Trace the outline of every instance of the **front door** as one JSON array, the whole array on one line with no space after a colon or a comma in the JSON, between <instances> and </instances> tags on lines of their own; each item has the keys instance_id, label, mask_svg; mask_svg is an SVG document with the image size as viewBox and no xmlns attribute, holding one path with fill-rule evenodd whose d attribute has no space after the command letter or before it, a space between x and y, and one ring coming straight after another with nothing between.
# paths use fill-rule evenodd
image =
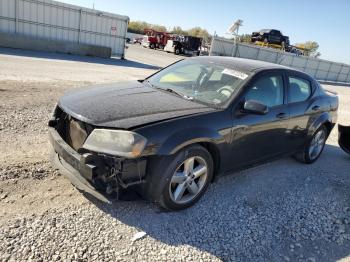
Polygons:
<instances>
[{"instance_id":1,"label":"front door","mask_svg":"<svg viewBox=\"0 0 350 262\"><path fill-rule=\"evenodd\" d=\"M246 113L240 109L241 104L234 111L233 122L232 141L231 145L232 163L234 163L234 168L259 162L286 152L287 147L289 112L286 101L284 81L282 73L272 73L259 76L246 90L241 97L242 102L250 100L254 100L268 106L268 113L261 115Z\"/></svg>"}]
</instances>

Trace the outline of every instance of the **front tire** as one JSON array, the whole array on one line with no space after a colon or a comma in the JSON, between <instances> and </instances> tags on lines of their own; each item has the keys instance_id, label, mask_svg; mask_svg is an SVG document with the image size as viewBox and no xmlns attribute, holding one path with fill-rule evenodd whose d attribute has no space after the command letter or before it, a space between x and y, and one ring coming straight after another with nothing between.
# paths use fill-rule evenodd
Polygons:
<instances>
[{"instance_id":1,"label":"front tire","mask_svg":"<svg viewBox=\"0 0 350 262\"><path fill-rule=\"evenodd\" d=\"M160 163L151 165L153 170L150 170L150 176L146 186L149 193L153 196L152 199L156 201L164 208L170 210L181 210L189 207L196 203L202 196L205 192L213 176L213 161L209 152L203 147L199 145L192 145L182 150L173 156L169 156L168 160L162 161L156 161Z\"/></svg>"},{"instance_id":2,"label":"front tire","mask_svg":"<svg viewBox=\"0 0 350 262\"><path fill-rule=\"evenodd\" d=\"M321 127L317 129L310 140L306 145L303 151L303 152L298 153L296 156L297 160L304 163L309 164L314 163L320 156L324 148L328 134L328 132L327 128L323 125Z\"/></svg>"}]
</instances>

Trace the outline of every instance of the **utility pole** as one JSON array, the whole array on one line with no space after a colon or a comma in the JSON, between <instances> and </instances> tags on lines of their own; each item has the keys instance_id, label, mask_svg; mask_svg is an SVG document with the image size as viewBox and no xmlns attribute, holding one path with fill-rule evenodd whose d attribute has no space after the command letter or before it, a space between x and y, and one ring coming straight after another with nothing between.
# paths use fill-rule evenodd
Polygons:
<instances>
[{"instance_id":1,"label":"utility pole","mask_svg":"<svg viewBox=\"0 0 350 262\"><path fill-rule=\"evenodd\" d=\"M243 21L240 19L236 20L229 28L228 27L227 34L230 34L234 36L234 40L235 44L237 43L238 33L240 26L244 25L243 24Z\"/></svg>"}]
</instances>

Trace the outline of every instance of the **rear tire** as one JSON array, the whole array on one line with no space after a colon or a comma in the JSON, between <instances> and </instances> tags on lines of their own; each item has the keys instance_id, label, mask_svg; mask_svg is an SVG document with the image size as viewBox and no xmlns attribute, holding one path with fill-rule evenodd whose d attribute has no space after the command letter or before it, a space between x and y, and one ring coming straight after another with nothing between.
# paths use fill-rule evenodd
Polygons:
<instances>
[{"instance_id":1,"label":"rear tire","mask_svg":"<svg viewBox=\"0 0 350 262\"><path fill-rule=\"evenodd\" d=\"M180 49L176 48L178 49L175 49L175 54L178 55L180 54Z\"/></svg>"},{"instance_id":2,"label":"rear tire","mask_svg":"<svg viewBox=\"0 0 350 262\"><path fill-rule=\"evenodd\" d=\"M145 186L145 191L148 192L148 198L157 202L164 208L170 210L181 210L189 207L195 204L202 196L205 192L213 176L213 160L209 152L203 147L199 145L193 145L185 148L176 154L168 157L165 159L153 159L150 164L150 169L148 173L148 180Z\"/></svg>"},{"instance_id":3,"label":"rear tire","mask_svg":"<svg viewBox=\"0 0 350 262\"><path fill-rule=\"evenodd\" d=\"M297 160L303 163L310 164L315 162L320 156L323 151L328 134L328 132L327 128L323 125L321 127L317 129L310 140L306 145L303 151L296 154L295 157Z\"/></svg>"}]
</instances>

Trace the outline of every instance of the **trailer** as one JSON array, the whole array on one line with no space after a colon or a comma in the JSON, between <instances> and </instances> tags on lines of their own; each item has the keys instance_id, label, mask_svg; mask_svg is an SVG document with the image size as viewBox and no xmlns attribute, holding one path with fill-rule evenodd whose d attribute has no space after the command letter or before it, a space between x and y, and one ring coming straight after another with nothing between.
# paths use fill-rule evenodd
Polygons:
<instances>
[{"instance_id":1,"label":"trailer","mask_svg":"<svg viewBox=\"0 0 350 262\"><path fill-rule=\"evenodd\" d=\"M105 57L109 57L110 53L115 56L124 57L126 34L129 21L129 17L74 5L48 0L0 0L0 46L7 47L52 52L67 53L85 55L93 55ZM102 56L100 50L106 50Z\"/></svg>"},{"instance_id":2,"label":"trailer","mask_svg":"<svg viewBox=\"0 0 350 262\"><path fill-rule=\"evenodd\" d=\"M179 55L181 54L193 56L195 55L199 56L202 43L202 39L197 37L189 36L181 36L177 35L179 36L173 36L173 38L168 40L166 45L163 50L169 53L176 53L174 54Z\"/></svg>"}]
</instances>

